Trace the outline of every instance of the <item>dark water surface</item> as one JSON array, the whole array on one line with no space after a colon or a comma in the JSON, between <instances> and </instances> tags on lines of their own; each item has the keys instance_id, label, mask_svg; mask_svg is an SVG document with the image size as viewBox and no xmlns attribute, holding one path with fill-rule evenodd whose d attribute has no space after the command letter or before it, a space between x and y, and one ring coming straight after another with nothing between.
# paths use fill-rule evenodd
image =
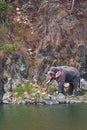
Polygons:
<instances>
[{"instance_id":1,"label":"dark water surface","mask_svg":"<svg viewBox=\"0 0 87 130\"><path fill-rule=\"evenodd\" d=\"M87 130L87 105L85 104L76 104L70 105L71 104L67 105L63 105L45 106L34 105L24 106L20 106L4 105L0 105L0 130Z\"/></svg>"}]
</instances>

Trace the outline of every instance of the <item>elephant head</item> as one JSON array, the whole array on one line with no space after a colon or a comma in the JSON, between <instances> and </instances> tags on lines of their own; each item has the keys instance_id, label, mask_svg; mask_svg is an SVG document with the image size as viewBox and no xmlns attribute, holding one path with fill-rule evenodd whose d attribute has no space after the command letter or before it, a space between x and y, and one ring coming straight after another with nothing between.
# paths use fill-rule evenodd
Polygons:
<instances>
[{"instance_id":1,"label":"elephant head","mask_svg":"<svg viewBox=\"0 0 87 130\"><path fill-rule=\"evenodd\" d=\"M55 73L52 71L48 71L46 75L46 84L49 84L55 77Z\"/></svg>"},{"instance_id":2,"label":"elephant head","mask_svg":"<svg viewBox=\"0 0 87 130\"><path fill-rule=\"evenodd\" d=\"M49 83L53 80L56 80L58 82L59 81L62 74L62 72L60 71L55 72L51 70L52 71L48 71L46 75L46 91L48 88Z\"/></svg>"}]
</instances>

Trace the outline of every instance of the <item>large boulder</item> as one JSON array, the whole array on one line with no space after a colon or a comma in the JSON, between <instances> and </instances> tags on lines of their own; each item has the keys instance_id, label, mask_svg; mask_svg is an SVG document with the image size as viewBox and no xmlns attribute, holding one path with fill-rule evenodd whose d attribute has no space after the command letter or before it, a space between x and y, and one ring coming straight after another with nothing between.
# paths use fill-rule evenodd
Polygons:
<instances>
[{"instance_id":1,"label":"large boulder","mask_svg":"<svg viewBox=\"0 0 87 130\"><path fill-rule=\"evenodd\" d=\"M23 54L16 52L14 53L13 53L9 55L5 55L2 57L0 57L0 103L2 102L2 98L5 92L12 91L13 91L15 87L16 87L24 82L24 80L26 80L28 76L28 71L25 60Z\"/></svg>"},{"instance_id":2,"label":"large boulder","mask_svg":"<svg viewBox=\"0 0 87 130\"><path fill-rule=\"evenodd\" d=\"M4 89L7 91L12 91L14 88L15 87L19 85L23 82L24 79L27 79L28 75L28 71L25 61L24 56L20 53L15 53L11 55L10 55L7 60L5 66L4 72L4 76L7 77L8 81L5 85Z\"/></svg>"}]
</instances>

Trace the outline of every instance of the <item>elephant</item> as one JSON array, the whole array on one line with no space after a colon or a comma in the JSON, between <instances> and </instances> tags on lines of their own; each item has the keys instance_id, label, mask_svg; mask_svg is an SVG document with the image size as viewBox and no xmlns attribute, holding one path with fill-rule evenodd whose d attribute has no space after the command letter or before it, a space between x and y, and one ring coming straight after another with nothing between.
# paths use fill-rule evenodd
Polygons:
<instances>
[{"instance_id":1,"label":"elephant","mask_svg":"<svg viewBox=\"0 0 87 130\"><path fill-rule=\"evenodd\" d=\"M58 84L58 93L60 93L64 94L64 83L69 83L71 87L71 89L70 94L75 95L77 94L79 88L80 91L80 73L76 68L68 66L59 66L57 67L53 66L55 67L50 67L50 68L47 73L46 76L46 89L45 87L46 91L47 91L49 84L52 80L56 80Z\"/></svg>"}]
</instances>

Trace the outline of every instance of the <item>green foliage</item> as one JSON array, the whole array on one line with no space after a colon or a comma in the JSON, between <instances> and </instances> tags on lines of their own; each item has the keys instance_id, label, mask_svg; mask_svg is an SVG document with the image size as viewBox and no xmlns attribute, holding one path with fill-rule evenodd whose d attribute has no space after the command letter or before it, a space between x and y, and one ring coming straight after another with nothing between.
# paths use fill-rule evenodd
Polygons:
<instances>
[{"instance_id":1,"label":"green foliage","mask_svg":"<svg viewBox=\"0 0 87 130\"><path fill-rule=\"evenodd\" d=\"M2 48L4 51L8 51L10 48L8 44L4 44L2 47Z\"/></svg>"},{"instance_id":2,"label":"green foliage","mask_svg":"<svg viewBox=\"0 0 87 130\"><path fill-rule=\"evenodd\" d=\"M16 45L12 45L11 48L14 52L17 48L17 46Z\"/></svg>"},{"instance_id":3,"label":"green foliage","mask_svg":"<svg viewBox=\"0 0 87 130\"><path fill-rule=\"evenodd\" d=\"M87 97L87 90L81 90L80 94L82 95L86 95Z\"/></svg>"},{"instance_id":4,"label":"green foliage","mask_svg":"<svg viewBox=\"0 0 87 130\"><path fill-rule=\"evenodd\" d=\"M17 92L17 96L23 96L24 92L28 92L26 93L30 94L34 92L35 92L35 88L28 82L23 84L19 86L18 85L15 89L15 92Z\"/></svg>"},{"instance_id":5,"label":"green foliage","mask_svg":"<svg viewBox=\"0 0 87 130\"><path fill-rule=\"evenodd\" d=\"M51 92L57 91L57 87L56 87L53 85L49 85L49 91L53 91Z\"/></svg>"},{"instance_id":6,"label":"green foliage","mask_svg":"<svg viewBox=\"0 0 87 130\"><path fill-rule=\"evenodd\" d=\"M5 11L9 12L13 11L13 5L8 3L6 6L6 2L2 1L0 1L0 12L4 12Z\"/></svg>"},{"instance_id":7,"label":"green foliage","mask_svg":"<svg viewBox=\"0 0 87 130\"><path fill-rule=\"evenodd\" d=\"M11 4L9 4L7 8L7 12L12 12L13 10L13 5Z\"/></svg>"},{"instance_id":8,"label":"green foliage","mask_svg":"<svg viewBox=\"0 0 87 130\"><path fill-rule=\"evenodd\" d=\"M0 1L0 21L2 21L6 22L7 19L8 21L8 13L13 11L13 5L11 3L3 1Z\"/></svg>"},{"instance_id":9,"label":"green foliage","mask_svg":"<svg viewBox=\"0 0 87 130\"><path fill-rule=\"evenodd\" d=\"M5 2L1 1L0 2L0 12L2 10L5 4Z\"/></svg>"},{"instance_id":10,"label":"green foliage","mask_svg":"<svg viewBox=\"0 0 87 130\"><path fill-rule=\"evenodd\" d=\"M45 83L44 80L43 76L39 76L38 81L39 81L39 85L40 83L43 87Z\"/></svg>"},{"instance_id":11,"label":"green foliage","mask_svg":"<svg viewBox=\"0 0 87 130\"><path fill-rule=\"evenodd\" d=\"M20 86L16 88L15 91L16 93L17 91L17 96L22 96L24 92L24 88Z\"/></svg>"},{"instance_id":12,"label":"green foliage","mask_svg":"<svg viewBox=\"0 0 87 130\"><path fill-rule=\"evenodd\" d=\"M34 97L36 100L40 98L41 98L41 94L40 93L36 93Z\"/></svg>"},{"instance_id":13,"label":"green foliage","mask_svg":"<svg viewBox=\"0 0 87 130\"><path fill-rule=\"evenodd\" d=\"M17 49L16 45L12 45L4 44L2 47L3 50L6 51L10 51L8 50L15 51Z\"/></svg>"}]
</instances>

